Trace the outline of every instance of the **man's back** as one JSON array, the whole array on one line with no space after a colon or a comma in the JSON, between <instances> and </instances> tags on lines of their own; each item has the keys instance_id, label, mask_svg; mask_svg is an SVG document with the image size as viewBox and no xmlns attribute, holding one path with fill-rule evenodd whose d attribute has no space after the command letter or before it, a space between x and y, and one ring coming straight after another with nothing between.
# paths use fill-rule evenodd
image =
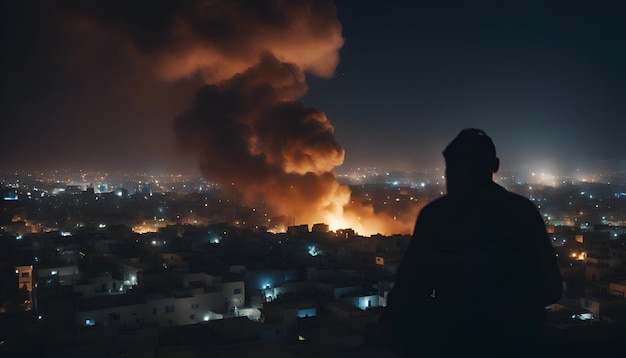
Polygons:
<instances>
[{"instance_id":1,"label":"man's back","mask_svg":"<svg viewBox=\"0 0 626 358\"><path fill-rule=\"evenodd\" d=\"M561 292L560 273L540 215L532 203L521 196L509 192L492 182L473 191L447 195L432 202L421 211L412 240L397 274L396 285L389 295L388 310L382 320L393 330L412 324L424 331L422 336L432 344L461 344L467 349L472 345L481 350L492 341L497 344L537 334L543 324L543 307L559 299ZM415 316L413 320L398 313L416 305L429 313Z\"/></svg>"}]
</instances>

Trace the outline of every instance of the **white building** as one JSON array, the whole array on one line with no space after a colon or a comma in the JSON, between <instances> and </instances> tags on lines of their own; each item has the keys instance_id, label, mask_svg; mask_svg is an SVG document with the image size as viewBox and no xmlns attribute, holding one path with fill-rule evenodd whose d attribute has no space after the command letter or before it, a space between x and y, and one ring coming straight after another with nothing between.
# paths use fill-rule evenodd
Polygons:
<instances>
[{"instance_id":1,"label":"white building","mask_svg":"<svg viewBox=\"0 0 626 358\"><path fill-rule=\"evenodd\" d=\"M220 319L226 316L239 316L238 310L245 305L245 287L242 281L218 283L219 278L204 274L183 275L182 280L185 284L181 289L168 293L114 295L84 298L79 304L79 308L75 318L75 326L93 326L97 325L134 327L146 324L156 324L160 326L186 325L214 319Z\"/></svg>"}]
</instances>

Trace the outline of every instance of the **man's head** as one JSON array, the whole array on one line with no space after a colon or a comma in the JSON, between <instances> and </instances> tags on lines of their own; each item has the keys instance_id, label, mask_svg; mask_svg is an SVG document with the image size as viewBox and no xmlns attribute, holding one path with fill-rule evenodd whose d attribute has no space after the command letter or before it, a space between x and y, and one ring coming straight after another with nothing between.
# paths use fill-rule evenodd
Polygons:
<instances>
[{"instance_id":1,"label":"man's head","mask_svg":"<svg viewBox=\"0 0 626 358\"><path fill-rule=\"evenodd\" d=\"M496 155L495 147L492 140L484 131L477 129L464 129L457 136L446 148L443 152L446 163L446 181L448 192L465 191L470 190L476 186L490 182L493 174L499 169L499 160Z\"/></svg>"}]
</instances>

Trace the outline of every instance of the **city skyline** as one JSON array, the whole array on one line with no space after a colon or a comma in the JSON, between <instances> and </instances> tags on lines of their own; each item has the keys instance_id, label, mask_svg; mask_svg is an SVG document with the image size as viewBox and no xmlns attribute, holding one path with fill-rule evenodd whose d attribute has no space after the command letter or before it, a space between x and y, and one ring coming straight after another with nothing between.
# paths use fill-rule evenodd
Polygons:
<instances>
[{"instance_id":1,"label":"city skyline","mask_svg":"<svg viewBox=\"0 0 626 358\"><path fill-rule=\"evenodd\" d=\"M626 151L619 135L624 131L625 68L624 24L619 21L620 5L551 2L547 4L496 3L428 5L392 1L383 3L352 3L336 1L337 17L323 8L333 32L320 43L331 41L326 57L337 51L336 70L320 67L326 60L305 70L308 89L296 95L307 105L326 113L338 144L346 151L342 167L381 166L406 170L442 166L441 149L464 127L480 127L493 137L504 169L529 165L573 168L595 160L624 160ZM2 154L0 166L3 170L21 169L84 168L196 171L196 158L180 149L173 128L174 119L187 109L203 81L196 72L178 76L174 79L154 76L146 58L164 46L163 26L179 8L170 3L100 4L85 5L70 1L53 4L35 1L18 4L3 3L2 44L7 51L2 60Z\"/></svg>"},{"instance_id":2,"label":"city skyline","mask_svg":"<svg viewBox=\"0 0 626 358\"><path fill-rule=\"evenodd\" d=\"M291 217L302 223L328 222L331 227L374 227L410 231L412 225L400 223L397 216L379 212L369 203L355 200L351 187L337 180L337 166L345 165L383 165L401 168L424 166L442 167L441 150L464 127L480 127L493 137L503 169L528 165L550 173L581 166L581 161L596 158L620 159L622 154L622 83L618 81L624 57L614 30L622 26L609 7L595 5L541 6L489 3L418 6L410 11L403 2L355 5L327 0L294 2L277 0L261 1L202 0L186 2L42 2L6 5L3 45L9 55L3 58L2 116L4 120L1 167L125 168L170 170L194 167L208 180L239 194L242 202L251 207L265 205L273 214Z\"/></svg>"}]
</instances>

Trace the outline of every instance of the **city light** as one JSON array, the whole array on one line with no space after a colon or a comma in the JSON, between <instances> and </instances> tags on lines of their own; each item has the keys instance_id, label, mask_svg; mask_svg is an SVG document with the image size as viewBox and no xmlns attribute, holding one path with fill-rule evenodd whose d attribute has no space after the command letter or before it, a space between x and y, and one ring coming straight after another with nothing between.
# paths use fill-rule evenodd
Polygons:
<instances>
[{"instance_id":1,"label":"city light","mask_svg":"<svg viewBox=\"0 0 626 358\"><path fill-rule=\"evenodd\" d=\"M314 257L320 255L322 253L317 247L312 245L308 247L308 253L309 255Z\"/></svg>"}]
</instances>

